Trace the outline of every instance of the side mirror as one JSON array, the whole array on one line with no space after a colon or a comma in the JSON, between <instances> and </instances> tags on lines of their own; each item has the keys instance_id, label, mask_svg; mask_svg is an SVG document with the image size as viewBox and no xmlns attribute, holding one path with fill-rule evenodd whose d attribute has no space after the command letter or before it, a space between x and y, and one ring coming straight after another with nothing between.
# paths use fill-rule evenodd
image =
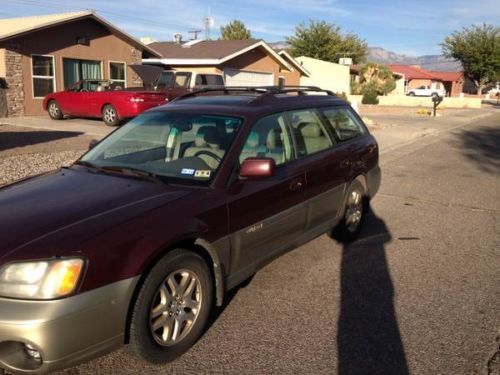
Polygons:
<instances>
[{"instance_id":1,"label":"side mirror","mask_svg":"<svg viewBox=\"0 0 500 375\"><path fill-rule=\"evenodd\" d=\"M99 142L97 139L93 139L89 142L88 149L89 150L90 150L94 148Z\"/></svg>"},{"instance_id":2,"label":"side mirror","mask_svg":"<svg viewBox=\"0 0 500 375\"><path fill-rule=\"evenodd\" d=\"M255 179L273 176L276 165L275 160L271 158L248 158L244 160L241 166L240 173L240 177Z\"/></svg>"}]
</instances>

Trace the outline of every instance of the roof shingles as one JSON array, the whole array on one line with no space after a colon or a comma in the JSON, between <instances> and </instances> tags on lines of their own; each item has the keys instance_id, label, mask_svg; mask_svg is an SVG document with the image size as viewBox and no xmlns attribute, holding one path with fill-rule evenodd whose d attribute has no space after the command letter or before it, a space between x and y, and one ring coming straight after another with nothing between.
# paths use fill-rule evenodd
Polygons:
<instances>
[{"instance_id":1,"label":"roof shingles","mask_svg":"<svg viewBox=\"0 0 500 375\"><path fill-rule=\"evenodd\" d=\"M201 41L188 46L179 44L172 42L155 42L148 45L163 56L161 57L176 59L221 59L251 46L259 42L259 40L251 39L246 40L217 40Z\"/></svg>"}]
</instances>

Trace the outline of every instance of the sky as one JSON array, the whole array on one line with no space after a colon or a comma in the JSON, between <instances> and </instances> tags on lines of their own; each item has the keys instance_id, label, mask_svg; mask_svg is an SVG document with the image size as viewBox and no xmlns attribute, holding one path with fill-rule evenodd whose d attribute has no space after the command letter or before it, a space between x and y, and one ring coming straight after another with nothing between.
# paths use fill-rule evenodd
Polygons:
<instances>
[{"instance_id":1,"label":"sky","mask_svg":"<svg viewBox=\"0 0 500 375\"><path fill-rule=\"evenodd\" d=\"M343 32L353 32L367 41L370 47L381 47L394 52L413 56L440 54L441 50L439 43L448 35L454 31L473 24L490 23L498 26L500 18L500 3L496 0L399 0L289 0L285 1L271 0L251 0L247 1L229 0L68 0L0 0L0 18L18 17L90 9L94 10L120 28L137 38L150 37L160 41L171 40L176 32L182 33L185 40L189 38L188 31L194 29L204 30L203 19L209 15L213 17L214 23L211 29L211 39L218 38L220 26L234 19L242 20L252 33L253 37L271 42L282 41L288 36L293 35L295 26L303 22L323 20L340 26Z\"/></svg>"}]
</instances>

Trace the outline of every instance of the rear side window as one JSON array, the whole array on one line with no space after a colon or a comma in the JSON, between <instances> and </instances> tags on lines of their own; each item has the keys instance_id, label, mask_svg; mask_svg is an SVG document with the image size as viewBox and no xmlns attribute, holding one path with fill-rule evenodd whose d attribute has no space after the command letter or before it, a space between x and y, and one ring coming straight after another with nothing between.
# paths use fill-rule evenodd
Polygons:
<instances>
[{"instance_id":1,"label":"rear side window","mask_svg":"<svg viewBox=\"0 0 500 375\"><path fill-rule=\"evenodd\" d=\"M281 165L293 159L293 145L290 134L285 122L283 113L279 113L264 117L255 124L248 136L239 158L240 163L250 157L265 157L274 159L277 165Z\"/></svg>"},{"instance_id":2,"label":"rear side window","mask_svg":"<svg viewBox=\"0 0 500 375\"><path fill-rule=\"evenodd\" d=\"M220 86L224 85L223 79L222 76L214 74L198 74L196 77L195 85L198 86Z\"/></svg>"},{"instance_id":3,"label":"rear side window","mask_svg":"<svg viewBox=\"0 0 500 375\"><path fill-rule=\"evenodd\" d=\"M292 127L297 144L300 156L304 156L313 154L330 148L333 146L332 141L327 132L324 125L320 119L317 112L313 110L300 110L288 112L289 120Z\"/></svg>"},{"instance_id":4,"label":"rear side window","mask_svg":"<svg viewBox=\"0 0 500 375\"><path fill-rule=\"evenodd\" d=\"M348 109L339 107L331 107L333 108L320 109L320 111L324 117L327 123L331 128L332 132L337 138L341 142L349 140L360 136L366 133L364 126L359 121Z\"/></svg>"}]
</instances>

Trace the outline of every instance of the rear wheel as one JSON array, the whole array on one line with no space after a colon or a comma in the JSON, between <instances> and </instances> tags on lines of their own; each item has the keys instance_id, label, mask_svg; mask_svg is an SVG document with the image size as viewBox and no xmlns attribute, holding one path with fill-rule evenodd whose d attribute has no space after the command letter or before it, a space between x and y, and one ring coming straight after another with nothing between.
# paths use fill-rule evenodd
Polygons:
<instances>
[{"instance_id":1,"label":"rear wheel","mask_svg":"<svg viewBox=\"0 0 500 375\"><path fill-rule=\"evenodd\" d=\"M61 109L57 102L55 100L51 100L48 104L47 106L47 110L49 115L51 119L56 120L60 120L63 118L63 114Z\"/></svg>"},{"instance_id":2,"label":"rear wheel","mask_svg":"<svg viewBox=\"0 0 500 375\"><path fill-rule=\"evenodd\" d=\"M120 124L121 120L119 117L115 107L113 105L107 104L109 105L105 105L102 111L102 118L106 125L111 126L116 126Z\"/></svg>"},{"instance_id":3,"label":"rear wheel","mask_svg":"<svg viewBox=\"0 0 500 375\"><path fill-rule=\"evenodd\" d=\"M410 96L415 96L415 93L414 92L410 92L409 95Z\"/></svg>"},{"instance_id":4,"label":"rear wheel","mask_svg":"<svg viewBox=\"0 0 500 375\"><path fill-rule=\"evenodd\" d=\"M155 265L143 283L133 307L130 329L130 350L139 357L154 364L163 364L174 360L190 348L202 334L207 322L212 305L213 295L213 285L211 273L205 261L199 255L184 249L177 249L170 252Z\"/></svg>"},{"instance_id":5,"label":"rear wheel","mask_svg":"<svg viewBox=\"0 0 500 375\"><path fill-rule=\"evenodd\" d=\"M366 197L366 193L362 185L359 181L354 181L347 192L343 218L336 228L332 231L332 236L339 241L344 242L350 242L357 238L364 222L366 211L368 207L368 202Z\"/></svg>"}]
</instances>

